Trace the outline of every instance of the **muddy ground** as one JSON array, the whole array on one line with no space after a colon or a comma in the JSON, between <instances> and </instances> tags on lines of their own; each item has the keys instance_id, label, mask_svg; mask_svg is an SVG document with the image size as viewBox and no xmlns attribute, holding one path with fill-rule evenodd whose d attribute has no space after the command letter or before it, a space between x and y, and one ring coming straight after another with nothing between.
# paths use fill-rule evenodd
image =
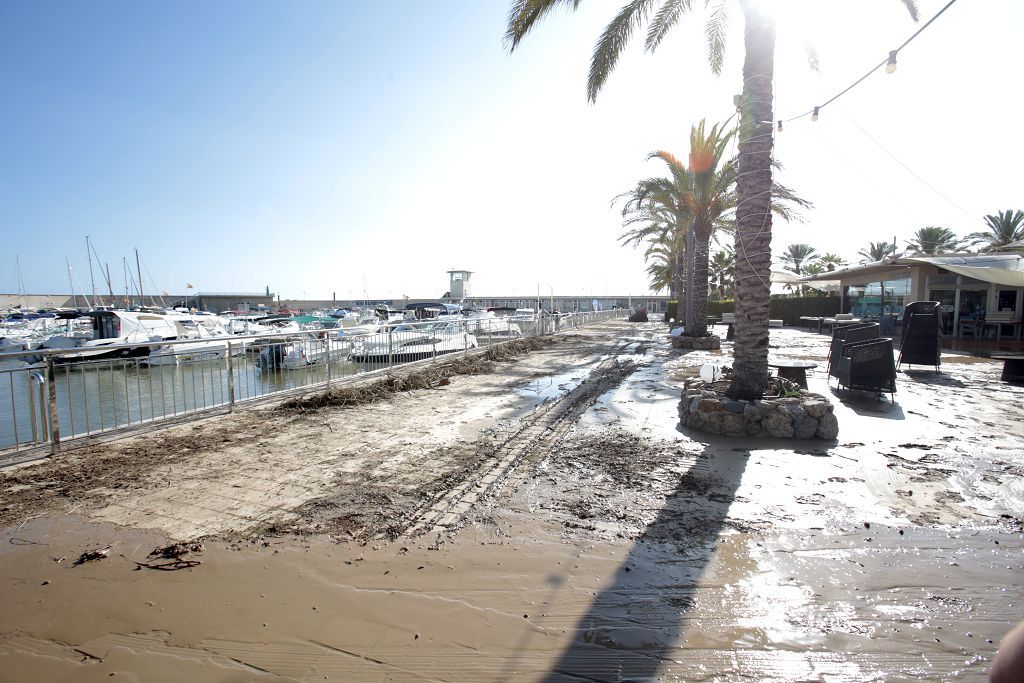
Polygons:
<instances>
[{"instance_id":1,"label":"muddy ground","mask_svg":"<svg viewBox=\"0 0 1024 683\"><path fill-rule=\"evenodd\" d=\"M59 459L0 471L0 680L374 680L983 680L999 639L1024 613L1021 516L1024 509L1024 390L1000 383L998 364L964 356L945 355L941 374L919 368L900 373L895 403L832 391L819 368L810 386L835 402L841 433L837 443L734 440L678 431L676 410L681 382L706 362L728 362L729 344L720 352L673 352L658 326L615 323L598 326L494 367L490 374L456 376L437 388L403 392L371 405L299 411L263 406L67 453ZM822 360L827 338L784 328L772 332L773 356ZM151 553L175 541L197 541L187 552Z\"/></svg>"}]
</instances>

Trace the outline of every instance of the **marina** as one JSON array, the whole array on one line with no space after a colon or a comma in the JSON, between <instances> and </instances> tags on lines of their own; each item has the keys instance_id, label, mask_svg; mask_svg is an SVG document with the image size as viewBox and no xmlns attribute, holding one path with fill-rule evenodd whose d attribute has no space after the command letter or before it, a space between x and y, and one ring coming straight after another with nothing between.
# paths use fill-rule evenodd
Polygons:
<instances>
[{"instance_id":1,"label":"marina","mask_svg":"<svg viewBox=\"0 0 1024 683\"><path fill-rule=\"evenodd\" d=\"M43 446L55 451L63 441L218 408L301 389L321 386L412 362L430 362L446 355L469 352L520 337L552 333L626 315L624 310L561 315L519 314L515 320L481 312L433 319L386 322L384 317L357 323L358 316L331 318L339 322L332 328L321 327L323 321L286 316L260 320L252 316L239 327L236 320L178 312L95 311L81 317L91 322L92 336L81 326L70 336L65 325L31 325L32 334L20 338L36 346L0 352L0 448L0 456ZM226 329L247 329L251 334L229 334ZM34 330L47 329L54 335L44 338Z\"/></svg>"}]
</instances>

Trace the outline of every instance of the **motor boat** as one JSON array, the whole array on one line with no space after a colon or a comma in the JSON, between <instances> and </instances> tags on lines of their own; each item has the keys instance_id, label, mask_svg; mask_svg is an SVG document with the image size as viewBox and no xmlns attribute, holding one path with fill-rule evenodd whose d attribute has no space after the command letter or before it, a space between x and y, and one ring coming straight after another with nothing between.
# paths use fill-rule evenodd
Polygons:
<instances>
[{"instance_id":1,"label":"motor boat","mask_svg":"<svg viewBox=\"0 0 1024 683\"><path fill-rule=\"evenodd\" d=\"M404 363L478 347L478 342L475 336L466 332L460 323L449 321L419 323L408 323L396 326L387 333L380 333L356 342L352 351L351 360L358 363Z\"/></svg>"},{"instance_id":2,"label":"motor boat","mask_svg":"<svg viewBox=\"0 0 1024 683\"><path fill-rule=\"evenodd\" d=\"M106 348L115 345L154 342L177 339L182 330L174 318L161 312L144 311L94 310L83 315L92 320L92 333L89 338L61 335L49 337L37 348L76 350L72 353L60 354L54 358L54 363L67 363L114 358L148 356L151 350L151 344L128 349ZM25 359L31 364L40 362L43 356L32 356Z\"/></svg>"},{"instance_id":3,"label":"motor boat","mask_svg":"<svg viewBox=\"0 0 1024 683\"><path fill-rule=\"evenodd\" d=\"M195 339L190 342L154 346L147 357L140 362L149 365L172 365L224 358L230 348L232 356L245 353L246 340L236 340L219 324L210 329L205 320L186 317L175 322L179 329L178 339Z\"/></svg>"}]
</instances>

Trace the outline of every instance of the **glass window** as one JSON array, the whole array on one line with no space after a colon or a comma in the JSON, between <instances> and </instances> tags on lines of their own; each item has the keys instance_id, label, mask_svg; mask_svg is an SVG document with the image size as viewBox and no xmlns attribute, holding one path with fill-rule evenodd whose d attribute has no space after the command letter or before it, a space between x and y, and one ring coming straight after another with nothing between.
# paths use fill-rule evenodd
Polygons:
<instances>
[{"instance_id":1,"label":"glass window","mask_svg":"<svg viewBox=\"0 0 1024 683\"><path fill-rule=\"evenodd\" d=\"M1000 312L1008 312L1012 313L1016 311L1017 306L1018 290L1001 290L998 292L997 303L997 310Z\"/></svg>"},{"instance_id":2,"label":"glass window","mask_svg":"<svg viewBox=\"0 0 1024 683\"><path fill-rule=\"evenodd\" d=\"M938 302L940 319L941 330L943 334L952 334L954 325L955 295L955 290L937 290L933 289L929 291L929 300Z\"/></svg>"},{"instance_id":3,"label":"glass window","mask_svg":"<svg viewBox=\"0 0 1024 683\"><path fill-rule=\"evenodd\" d=\"M960 319L984 319L988 292L985 290L974 290L960 289L960 303L958 312Z\"/></svg>"}]
</instances>

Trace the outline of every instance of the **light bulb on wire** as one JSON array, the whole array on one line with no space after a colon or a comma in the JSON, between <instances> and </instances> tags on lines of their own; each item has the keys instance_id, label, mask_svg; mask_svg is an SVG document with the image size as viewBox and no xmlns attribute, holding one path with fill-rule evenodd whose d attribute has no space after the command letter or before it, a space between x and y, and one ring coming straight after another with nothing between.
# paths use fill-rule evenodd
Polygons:
<instances>
[{"instance_id":1,"label":"light bulb on wire","mask_svg":"<svg viewBox=\"0 0 1024 683\"><path fill-rule=\"evenodd\" d=\"M811 116L811 120L812 122L816 122L819 118L819 108L820 107L816 106L813 108L813 112Z\"/></svg>"},{"instance_id":2,"label":"light bulb on wire","mask_svg":"<svg viewBox=\"0 0 1024 683\"><path fill-rule=\"evenodd\" d=\"M889 52L889 56L885 67L886 73L891 74L895 72L897 67L897 62L896 57L897 53L896 49Z\"/></svg>"}]
</instances>

